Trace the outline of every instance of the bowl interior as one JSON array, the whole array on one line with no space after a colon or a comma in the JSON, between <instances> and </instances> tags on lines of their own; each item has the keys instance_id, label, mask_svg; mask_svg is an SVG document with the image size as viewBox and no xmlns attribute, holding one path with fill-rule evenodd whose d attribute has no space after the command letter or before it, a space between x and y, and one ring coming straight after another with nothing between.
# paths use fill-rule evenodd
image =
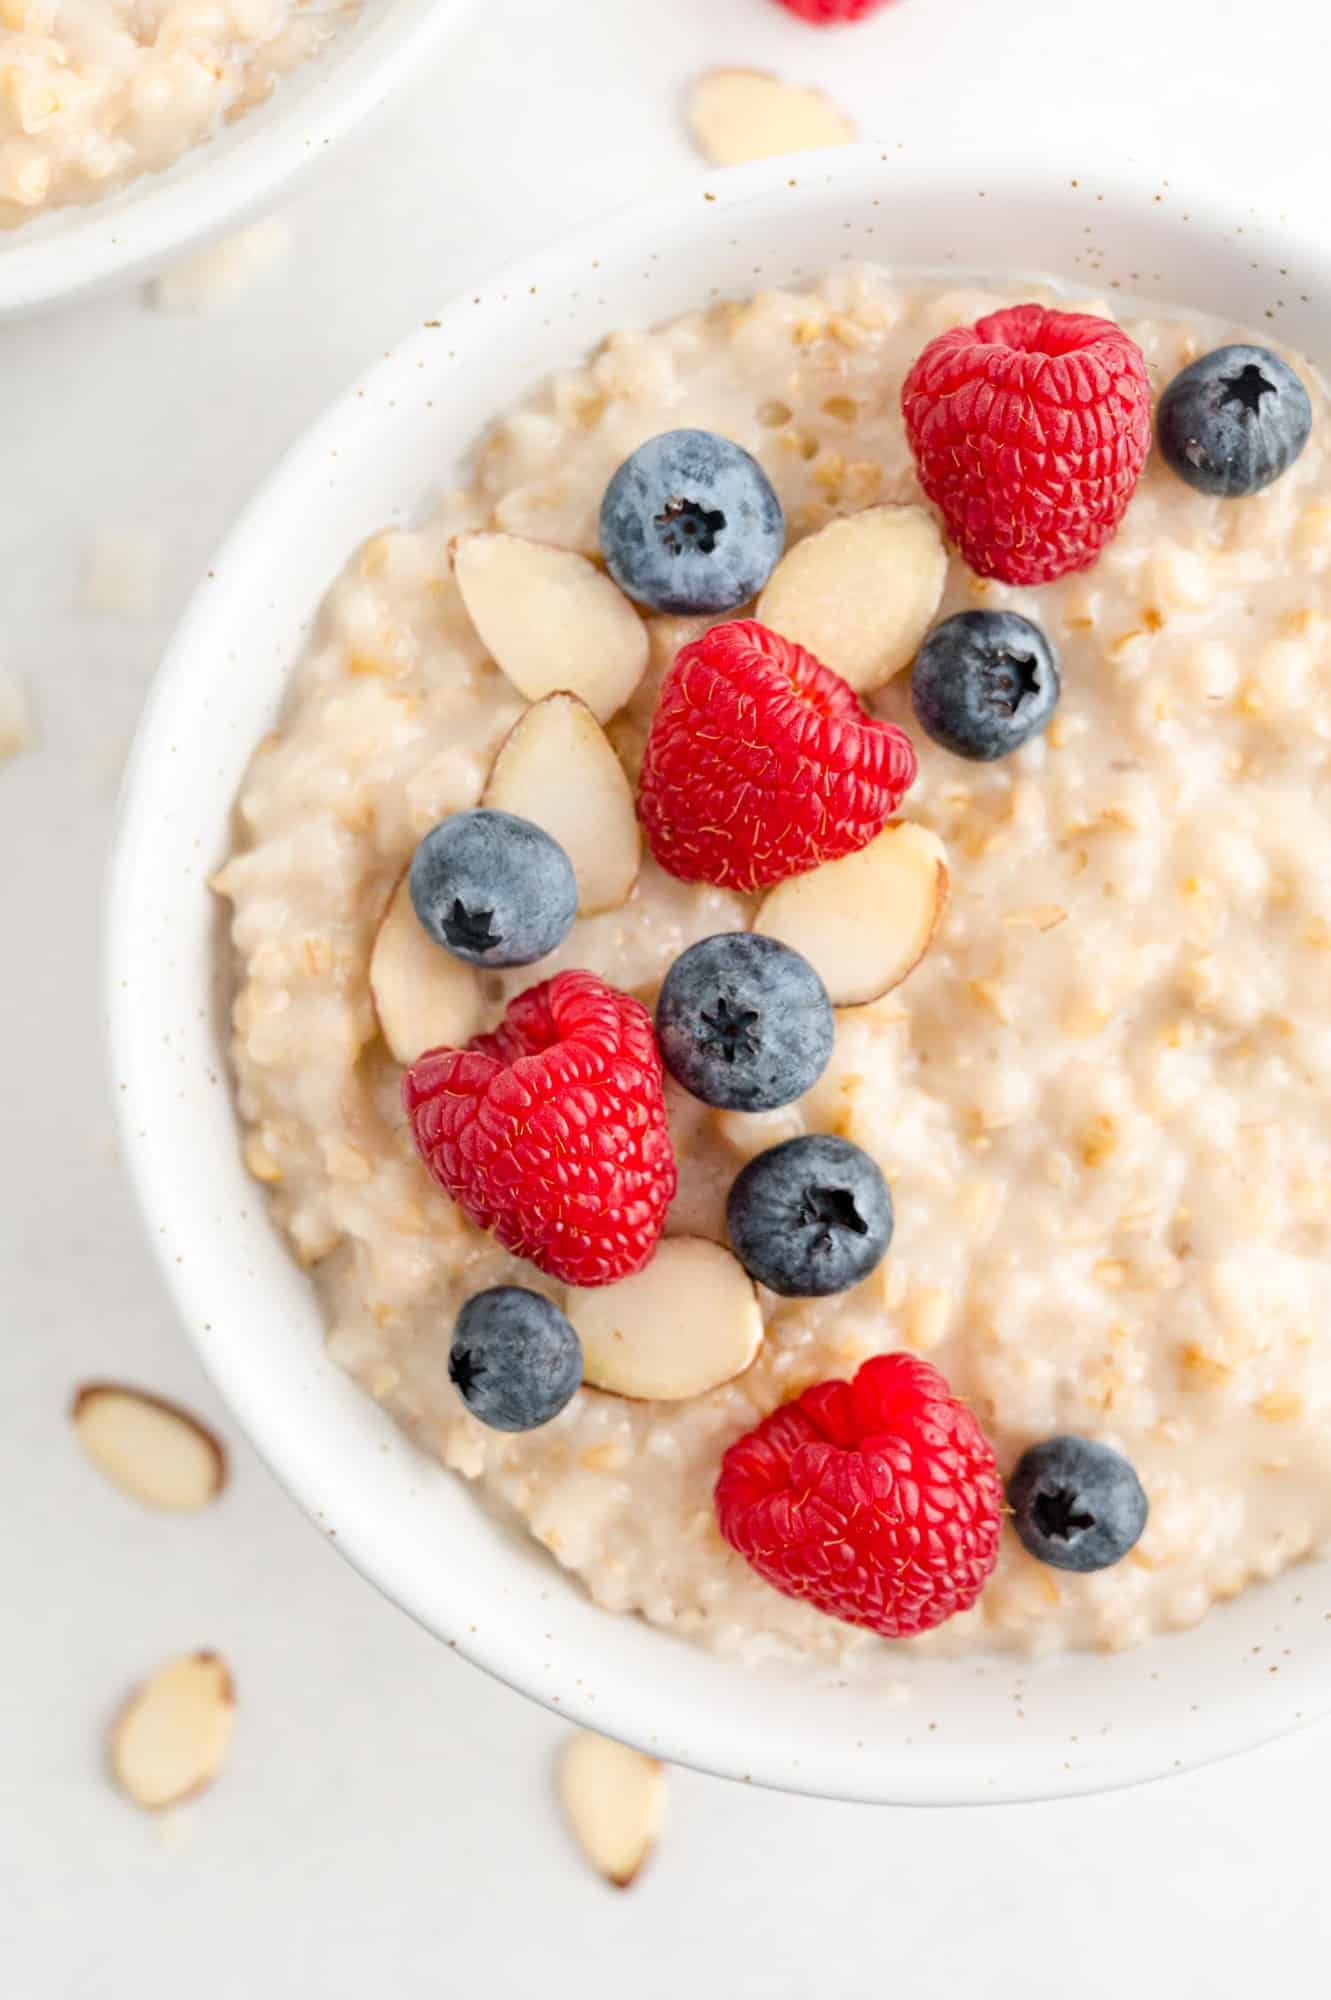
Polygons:
<instances>
[{"instance_id":1,"label":"bowl interior","mask_svg":"<svg viewBox=\"0 0 1331 2000\"><path fill-rule=\"evenodd\" d=\"M142 176L101 202L64 207L0 236L0 319L83 297L157 267L186 249L245 221L368 115L398 81L410 77L440 39L453 32L475 0L363 0L361 11L318 56L284 76L273 98L160 172Z\"/></svg>"},{"instance_id":2,"label":"bowl interior","mask_svg":"<svg viewBox=\"0 0 1331 2000\"><path fill-rule=\"evenodd\" d=\"M718 297L814 277L837 260L871 257L905 271L1051 275L1094 293L1123 288L1275 331L1331 364L1331 267L1311 246L1250 226L1238 255L1231 216L1145 182L1113 186L1034 167L975 181L860 149L741 171L610 223L451 307L403 343L295 449L242 520L199 591L158 678L131 765L111 900L109 1009L126 1144L153 1240L194 1341L237 1416L292 1493L370 1578L452 1646L560 1712L682 1761L739 1778L846 1798L939 1803L1048 1796L1128 1782L1223 1755L1292 1726L1326 1706L1331 1680L1331 1571L1309 1564L1211 1614L1201 1628L1116 1656L902 1662L891 1676L781 1661L742 1665L597 1609L537 1548L495 1522L460 1481L420 1454L326 1356L315 1295L278 1240L240 1160L225 1059L222 953L206 879L227 848L231 804L253 745L270 724L320 597L360 538L404 518L465 459L488 419L616 326L651 323Z\"/></svg>"}]
</instances>

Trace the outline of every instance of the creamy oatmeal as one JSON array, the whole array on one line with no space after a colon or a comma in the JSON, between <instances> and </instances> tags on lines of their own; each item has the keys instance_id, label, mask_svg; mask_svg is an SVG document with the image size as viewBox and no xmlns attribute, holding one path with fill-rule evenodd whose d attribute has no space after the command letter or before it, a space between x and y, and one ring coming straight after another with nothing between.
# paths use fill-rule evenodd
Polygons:
<instances>
[{"instance_id":1,"label":"creamy oatmeal","mask_svg":"<svg viewBox=\"0 0 1331 2000\"><path fill-rule=\"evenodd\" d=\"M920 497L898 410L902 377L927 338L1007 301L972 291L906 290L866 269L834 277L810 295L769 294L649 333L623 332L496 427L473 477L424 528L377 536L335 584L277 730L259 748L240 798L238 845L217 884L234 906L235 1056L248 1162L324 1300L334 1355L421 1443L517 1517L603 1603L750 1656L785 1644L825 1655L882 1644L774 1592L720 1540L710 1500L722 1450L781 1401L886 1349L927 1355L980 1416L1006 1472L1030 1442L1066 1431L1106 1440L1131 1458L1151 1499L1146 1535L1117 1567L1081 1577L1040 1565L1006 1534L999 1568L975 1609L911 1646L1120 1647L1199 1619L1209 1605L1323 1545L1331 1532L1331 482L1325 397L1300 462L1265 494L1234 503L1200 497L1152 457L1120 533L1091 571L1031 592L980 581L952 557L941 610L1010 606L1038 620L1061 656L1064 697L1046 734L992 766L951 758L912 728L906 674L869 701L915 734L922 771L902 810L947 844L953 893L931 953L878 1003L840 1010L832 1066L799 1106L769 1114L716 1113L669 1087L681 1188L667 1228L724 1239L723 1194L747 1156L804 1129L849 1136L882 1164L897 1203L896 1238L874 1276L840 1298L762 1301L766 1338L746 1373L694 1400L652 1405L584 1389L552 1425L519 1437L486 1430L465 1411L447 1377L451 1323L466 1296L501 1281L561 1292L471 1227L419 1165L399 1105L400 1072L379 1035L365 968L384 908L418 840L447 812L477 804L496 750L527 704L485 655L450 573L449 538L481 525L596 554L599 499L619 462L654 432L711 427L755 452L782 496L793 542L841 514ZM522 972L477 975L476 1012L490 1026L507 997L560 967L585 966L648 999L687 942L747 923L756 899L676 882L647 861L625 907L577 923L554 957ZM649 672L608 730L632 776L661 674L698 621L651 618ZM1130 322L1159 386L1229 330L1147 318Z\"/></svg>"},{"instance_id":2,"label":"creamy oatmeal","mask_svg":"<svg viewBox=\"0 0 1331 2000\"><path fill-rule=\"evenodd\" d=\"M267 98L282 75L317 52L357 10L359 0L0 0L0 228L12 228L51 208L94 200L143 173L161 169Z\"/></svg>"}]
</instances>

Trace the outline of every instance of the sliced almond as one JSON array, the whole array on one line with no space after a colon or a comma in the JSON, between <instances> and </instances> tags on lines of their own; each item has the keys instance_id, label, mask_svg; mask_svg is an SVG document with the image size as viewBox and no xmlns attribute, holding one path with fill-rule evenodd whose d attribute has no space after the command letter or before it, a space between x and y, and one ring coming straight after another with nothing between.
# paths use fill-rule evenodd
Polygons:
<instances>
[{"instance_id":1,"label":"sliced almond","mask_svg":"<svg viewBox=\"0 0 1331 2000\"><path fill-rule=\"evenodd\" d=\"M567 852L577 881L579 914L589 915L620 907L630 895L640 867L641 845L633 793L619 759L596 718L580 697L559 691L528 708L501 747L487 783L482 804L525 817L553 836Z\"/></svg>"},{"instance_id":2,"label":"sliced almond","mask_svg":"<svg viewBox=\"0 0 1331 2000\"><path fill-rule=\"evenodd\" d=\"M109 1750L114 1776L136 1805L154 1810L173 1805L204 1790L219 1774L229 1746L234 1723L235 1689L227 1667L214 1653L198 1652L172 1661L149 1678L130 1699L113 1726Z\"/></svg>"},{"instance_id":3,"label":"sliced almond","mask_svg":"<svg viewBox=\"0 0 1331 2000\"><path fill-rule=\"evenodd\" d=\"M589 1386L633 1399L675 1401L701 1395L741 1374L754 1360L762 1340L763 1324L754 1284L730 1250L702 1237L682 1235L664 1239L646 1269L609 1287L568 1291L565 1309L580 1338L584 1357L584 1380Z\"/></svg>"},{"instance_id":4,"label":"sliced almond","mask_svg":"<svg viewBox=\"0 0 1331 2000\"><path fill-rule=\"evenodd\" d=\"M723 166L789 153L851 143L858 135L853 121L821 90L787 83L768 73L744 69L719 69L701 77L694 85L688 102L688 123L699 150L713 163Z\"/></svg>"},{"instance_id":5,"label":"sliced almond","mask_svg":"<svg viewBox=\"0 0 1331 2000\"><path fill-rule=\"evenodd\" d=\"M182 1407L134 1388L106 1383L88 1383L76 1393L70 1412L76 1436L90 1461L125 1493L147 1505L165 1510L188 1511L206 1506L224 1489L227 1467L225 1448L213 1433Z\"/></svg>"},{"instance_id":6,"label":"sliced almond","mask_svg":"<svg viewBox=\"0 0 1331 2000\"><path fill-rule=\"evenodd\" d=\"M873 1001L901 983L923 957L935 933L945 905L949 880L945 848L934 832L910 821L893 822L866 848L781 884L765 896L752 927L798 951L817 969L835 1006L853 1006Z\"/></svg>"},{"instance_id":7,"label":"sliced almond","mask_svg":"<svg viewBox=\"0 0 1331 2000\"><path fill-rule=\"evenodd\" d=\"M862 693L878 688L911 663L937 610L946 580L947 554L936 522L924 508L910 505L873 507L831 523L791 548L778 565L758 602L756 615L760 621L808 649Z\"/></svg>"},{"instance_id":8,"label":"sliced almond","mask_svg":"<svg viewBox=\"0 0 1331 2000\"><path fill-rule=\"evenodd\" d=\"M489 654L522 695L535 702L558 690L573 692L603 724L629 699L646 669L649 643L642 619L613 581L578 552L504 533L474 532L460 535L453 544L454 573L468 614Z\"/></svg>"},{"instance_id":9,"label":"sliced almond","mask_svg":"<svg viewBox=\"0 0 1331 2000\"><path fill-rule=\"evenodd\" d=\"M405 875L388 903L372 948L369 969L370 989L385 1042L395 1060L406 1066L427 1050L442 1046L460 1047L479 1029L483 998L474 968L449 954L430 937L417 919Z\"/></svg>"},{"instance_id":10,"label":"sliced almond","mask_svg":"<svg viewBox=\"0 0 1331 2000\"><path fill-rule=\"evenodd\" d=\"M0 764L30 748L35 739L27 685L15 671L0 666Z\"/></svg>"},{"instance_id":11,"label":"sliced almond","mask_svg":"<svg viewBox=\"0 0 1331 2000\"><path fill-rule=\"evenodd\" d=\"M655 1845L664 1813L666 1786L665 1767L656 1759L593 1732L580 1731L565 1745L559 1769L559 1792L568 1825L586 1858L613 1886L629 1888Z\"/></svg>"}]
</instances>

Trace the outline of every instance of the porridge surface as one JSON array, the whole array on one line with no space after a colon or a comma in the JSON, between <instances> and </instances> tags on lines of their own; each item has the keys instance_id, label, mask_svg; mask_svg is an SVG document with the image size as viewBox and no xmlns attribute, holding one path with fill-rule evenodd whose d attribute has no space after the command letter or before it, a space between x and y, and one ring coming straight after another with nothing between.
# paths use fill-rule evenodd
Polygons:
<instances>
[{"instance_id":1,"label":"porridge surface","mask_svg":"<svg viewBox=\"0 0 1331 2000\"><path fill-rule=\"evenodd\" d=\"M280 76L315 53L356 10L357 0L0 0L0 228L12 228L50 208L94 200L145 172L161 169L269 96Z\"/></svg>"},{"instance_id":2,"label":"porridge surface","mask_svg":"<svg viewBox=\"0 0 1331 2000\"><path fill-rule=\"evenodd\" d=\"M874 502L920 499L897 405L905 370L930 336L1010 301L985 292L898 289L884 274L859 269L802 296L772 293L652 332L622 332L494 429L473 480L424 527L372 539L335 584L277 731L259 747L240 800L238 848L217 882L234 906L236 1064L249 1163L325 1302L333 1354L420 1442L510 1511L605 1604L750 1655L787 1644L828 1656L884 1644L777 1594L721 1542L710 1500L722 1450L782 1400L879 1352L906 1347L936 1363L989 1431L1005 1473L1028 1443L1067 1430L1106 1440L1130 1457L1151 1498L1145 1537L1115 1569L1078 1577L1036 1563L1011 1536L979 1605L910 1647L1122 1646L1201 1617L1210 1603L1324 1545L1331 1533L1331 432L1317 383L1313 439L1292 472L1260 496L1232 503L1199 497L1152 458L1120 533L1091 571L1030 592L978 581L954 556L941 614L978 605L1015 607L1043 625L1062 659L1064 698L1047 734L996 765L962 763L914 731L922 772L903 809L947 842L953 895L931 954L880 1003L840 1013L833 1064L798 1107L753 1117L711 1111L667 1086L682 1186L668 1226L723 1238L723 1194L746 1157L801 1129L842 1133L875 1155L893 1186L898 1229L884 1264L855 1291L829 1300L763 1300L767 1337L740 1379L685 1404L638 1404L585 1389L549 1427L517 1438L486 1430L462 1408L446 1372L452 1321L465 1296L502 1281L561 1291L472 1228L417 1163L366 981L375 926L416 842L444 813L477 804L493 753L525 706L472 632L449 570L450 535L488 525L595 554L600 496L617 464L649 435L680 425L716 429L757 454L783 498L793 538ZM651 1001L670 962L689 941L746 923L754 899L674 882L648 860L626 907L576 924L558 953L535 968L482 976L490 1024L509 995L565 966L586 966ZM702 622L654 618L648 677L609 732L633 775L662 671ZM1132 320L1157 387L1230 330L1165 320ZM870 704L910 726L904 674Z\"/></svg>"}]
</instances>

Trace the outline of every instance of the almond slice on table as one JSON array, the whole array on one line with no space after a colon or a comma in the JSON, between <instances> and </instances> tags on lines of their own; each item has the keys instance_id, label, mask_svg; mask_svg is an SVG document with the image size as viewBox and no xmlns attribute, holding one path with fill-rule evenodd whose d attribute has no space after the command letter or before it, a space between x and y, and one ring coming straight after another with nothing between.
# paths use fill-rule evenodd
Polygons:
<instances>
[{"instance_id":1,"label":"almond slice on table","mask_svg":"<svg viewBox=\"0 0 1331 2000\"><path fill-rule=\"evenodd\" d=\"M158 1670L135 1691L113 1725L110 1742L111 1769L122 1788L135 1804L152 1811L173 1805L202 1791L218 1777L234 1730L235 1688L225 1663L212 1652L198 1652L174 1660Z\"/></svg>"},{"instance_id":2,"label":"almond slice on table","mask_svg":"<svg viewBox=\"0 0 1331 2000\"><path fill-rule=\"evenodd\" d=\"M699 1396L741 1374L755 1359L763 1336L763 1322L753 1282L730 1250L702 1237L683 1235L664 1238L646 1269L613 1285L592 1289L569 1288L564 1307L582 1343L586 1385L631 1399L673 1401Z\"/></svg>"},{"instance_id":3,"label":"almond slice on table","mask_svg":"<svg viewBox=\"0 0 1331 2000\"><path fill-rule=\"evenodd\" d=\"M0 666L0 764L33 746L34 734L30 702L26 682L14 671Z\"/></svg>"},{"instance_id":4,"label":"almond slice on table","mask_svg":"<svg viewBox=\"0 0 1331 2000\"><path fill-rule=\"evenodd\" d=\"M756 913L752 928L800 952L818 971L835 1007L871 1003L901 983L922 959L937 929L946 901L949 881L945 847L933 832L911 821L892 822L866 848L782 883L769 892Z\"/></svg>"},{"instance_id":5,"label":"almond slice on table","mask_svg":"<svg viewBox=\"0 0 1331 2000\"><path fill-rule=\"evenodd\" d=\"M226 1483L227 1463L224 1445L208 1428L181 1406L135 1388L108 1383L90 1383L77 1390L69 1413L78 1440L87 1458L120 1489L143 1504L165 1510L186 1511L200 1509L218 1496Z\"/></svg>"},{"instance_id":6,"label":"almond slice on table","mask_svg":"<svg viewBox=\"0 0 1331 2000\"><path fill-rule=\"evenodd\" d=\"M714 164L724 166L789 153L851 143L858 136L854 123L829 97L815 88L790 84L769 73L744 69L719 69L699 78L690 92L687 114L690 131L700 151Z\"/></svg>"},{"instance_id":7,"label":"almond slice on table","mask_svg":"<svg viewBox=\"0 0 1331 2000\"><path fill-rule=\"evenodd\" d=\"M427 1050L442 1046L460 1047L479 1029L482 1009L481 991L474 969L442 948L427 934L416 916L405 874L389 901L374 941L369 964L369 985L383 1037L394 1059L405 1067Z\"/></svg>"},{"instance_id":8,"label":"almond slice on table","mask_svg":"<svg viewBox=\"0 0 1331 2000\"><path fill-rule=\"evenodd\" d=\"M588 1861L615 1887L629 1888L655 1844L664 1813L667 1774L660 1761L591 1731L580 1731L567 1742L559 1765L559 1794L568 1825Z\"/></svg>"},{"instance_id":9,"label":"almond slice on table","mask_svg":"<svg viewBox=\"0 0 1331 2000\"><path fill-rule=\"evenodd\" d=\"M788 550L759 598L756 615L762 623L808 649L862 694L880 687L911 663L938 609L946 579L947 554L938 526L924 507L886 504L834 521Z\"/></svg>"},{"instance_id":10,"label":"almond slice on table","mask_svg":"<svg viewBox=\"0 0 1331 2000\"><path fill-rule=\"evenodd\" d=\"M633 693L648 664L648 637L641 617L612 580L576 551L499 532L466 532L452 544L454 572L467 613L488 653L522 695L535 702L554 692L569 691L582 699L601 723L608 721Z\"/></svg>"},{"instance_id":11,"label":"almond slice on table","mask_svg":"<svg viewBox=\"0 0 1331 2000\"><path fill-rule=\"evenodd\" d=\"M633 792L614 749L588 706L578 696L562 691L547 696L527 710L501 746L488 780L482 804L526 817L557 840L569 857L577 881L579 914L589 915L618 908L628 899L640 869L641 843Z\"/></svg>"}]
</instances>

